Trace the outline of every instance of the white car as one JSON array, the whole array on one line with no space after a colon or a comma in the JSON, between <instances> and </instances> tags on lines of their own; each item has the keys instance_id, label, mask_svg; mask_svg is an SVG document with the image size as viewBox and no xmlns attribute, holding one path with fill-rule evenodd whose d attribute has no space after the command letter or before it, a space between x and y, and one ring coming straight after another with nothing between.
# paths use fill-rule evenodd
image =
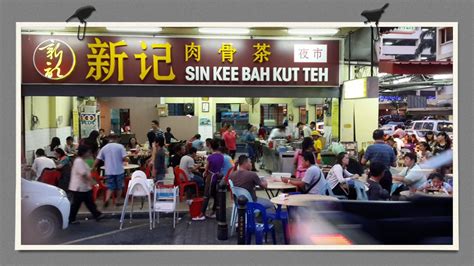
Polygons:
<instances>
[{"instance_id":1,"label":"white car","mask_svg":"<svg viewBox=\"0 0 474 266\"><path fill-rule=\"evenodd\" d=\"M57 187L36 181L29 181L23 178L21 180L21 204L22 238L29 242L35 242L44 243L52 238L62 229L67 229L69 222L70 204L65 191Z\"/></svg>"}]
</instances>

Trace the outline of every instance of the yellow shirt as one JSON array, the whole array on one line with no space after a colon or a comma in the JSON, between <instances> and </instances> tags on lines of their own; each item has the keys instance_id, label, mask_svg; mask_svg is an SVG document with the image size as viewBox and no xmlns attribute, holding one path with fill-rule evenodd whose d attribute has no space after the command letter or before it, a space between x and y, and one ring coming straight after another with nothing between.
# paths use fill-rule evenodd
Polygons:
<instances>
[{"instance_id":1,"label":"yellow shirt","mask_svg":"<svg viewBox=\"0 0 474 266\"><path fill-rule=\"evenodd\" d=\"M318 139L314 141L314 147L317 152L319 150L317 157L317 160L321 160L321 154L320 154L322 150L323 146L321 139L322 138L318 138Z\"/></svg>"}]
</instances>

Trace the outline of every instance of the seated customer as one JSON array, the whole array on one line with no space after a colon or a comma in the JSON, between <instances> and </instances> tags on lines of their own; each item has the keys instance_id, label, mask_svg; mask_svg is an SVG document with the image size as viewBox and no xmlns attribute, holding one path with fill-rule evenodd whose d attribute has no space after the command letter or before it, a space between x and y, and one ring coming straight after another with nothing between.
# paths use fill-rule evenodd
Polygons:
<instances>
[{"instance_id":1,"label":"seated customer","mask_svg":"<svg viewBox=\"0 0 474 266\"><path fill-rule=\"evenodd\" d=\"M349 190L348 181L353 179L357 179L359 175L355 175L347 171L347 167L349 164L349 156L346 152L342 152L337 155L336 159L336 163L330 170L326 178L329 183L330 187L335 195L349 196Z\"/></svg>"},{"instance_id":2,"label":"seated customer","mask_svg":"<svg viewBox=\"0 0 474 266\"><path fill-rule=\"evenodd\" d=\"M452 187L446 182L444 182L444 176L439 173L433 173L429 175L428 179L418 190L426 193L431 192L437 191L438 192L448 194L452 194Z\"/></svg>"},{"instance_id":3,"label":"seated customer","mask_svg":"<svg viewBox=\"0 0 474 266\"><path fill-rule=\"evenodd\" d=\"M260 198L256 196L255 188L257 185L263 188L267 188L267 183L265 180L261 180L256 173L251 171L252 169L252 164L250 159L245 155L241 155L238 159L239 170L235 171L230 175L230 179L233 183L235 187L238 187L246 189L252 197L253 201L261 204L267 208L272 208L275 206L268 199L264 198Z\"/></svg>"},{"instance_id":4,"label":"seated customer","mask_svg":"<svg viewBox=\"0 0 474 266\"><path fill-rule=\"evenodd\" d=\"M77 144L74 143L74 138L71 136L70 136L66 138L66 143L64 148L64 152L67 154L71 154L75 155L77 152Z\"/></svg>"},{"instance_id":5,"label":"seated customer","mask_svg":"<svg viewBox=\"0 0 474 266\"><path fill-rule=\"evenodd\" d=\"M169 166L171 166L173 168L180 165L181 158L185 155L186 150L184 145L183 144L179 144L181 145L176 146L175 150L175 154L172 156L171 157L169 161Z\"/></svg>"},{"instance_id":6,"label":"seated customer","mask_svg":"<svg viewBox=\"0 0 474 266\"><path fill-rule=\"evenodd\" d=\"M46 156L45 151L42 149L37 149L35 153L36 157L32 165L32 169L35 174L35 180L36 180L40 177L42 173L45 168L56 168L56 165L54 161Z\"/></svg>"},{"instance_id":7,"label":"seated customer","mask_svg":"<svg viewBox=\"0 0 474 266\"><path fill-rule=\"evenodd\" d=\"M404 155L404 163L406 167L405 169L401 171L399 175L393 176L393 181L401 182L401 184L398 184L399 189L397 189L398 191L403 190L403 186L413 191L417 190L426 180L425 174L419 170L422 170L417 163L417 157L415 153L408 153Z\"/></svg>"},{"instance_id":8,"label":"seated customer","mask_svg":"<svg viewBox=\"0 0 474 266\"><path fill-rule=\"evenodd\" d=\"M193 138L191 143L192 147L196 148L199 151L203 151L204 149L204 141L201 140L201 136L200 134L196 134Z\"/></svg>"},{"instance_id":9,"label":"seated customer","mask_svg":"<svg viewBox=\"0 0 474 266\"><path fill-rule=\"evenodd\" d=\"M222 146L219 148L221 152L224 156L224 165L222 168L221 173L224 177L226 176L229 169L233 168L234 166L232 159L228 154L228 151L226 147L224 146Z\"/></svg>"},{"instance_id":10,"label":"seated customer","mask_svg":"<svg viewBox=\"0 0 474 266\"><path fill-rule=\"evenodd\" d=\"M282 182L294 185L296 186L307 194L313 194L326 195L326 189L328 185L323 173L320 168L316 164L314 154L311 152L305 152L303 156L304 160L302 165L307 168L304 177L300 180L294 179L290 179L282 176Z\"/></svg>"},{"instance_id":11,"label":"seated customer","mask_svg":"<svg viewBox=\"0 0 474 266\"><path fill-rule=\"evenodd\" d=\"M179 168L183 170L186 174L189 180L191 181L195 181L200 189L204 187L204 181L202 177L198 174L199 165L195 165L196 152L197 152L196 148L192 147L189 151L188 155L183 156L180 161Z\"/></svg>"},{"instance_id":12,"label":"seated customer","mask_svg":"<svg viewBox=\"0 0 474 266\"><path fill-rule=\"evenodd\" d=\"M383 164L376 162L370 164L370 174L369 172L370 177L367 181L369 188L367 192L368 199L371 200L384 200L389 199L390 195L388 191L382 188L380 184L380 180L383 178L385 170L385 166Z\"/></svg>"}]
</instances>

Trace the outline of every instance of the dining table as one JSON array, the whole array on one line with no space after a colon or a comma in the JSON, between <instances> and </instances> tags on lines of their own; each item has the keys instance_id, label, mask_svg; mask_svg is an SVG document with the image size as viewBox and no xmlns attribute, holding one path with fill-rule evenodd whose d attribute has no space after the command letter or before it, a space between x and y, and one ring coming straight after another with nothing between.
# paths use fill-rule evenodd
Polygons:
<instances>
[{"instance_id":1,"label":"dining table","mask_svg":"<svg viewBox=\"0 0 474 266\"><path fill-rule=\"evenodd\" d=\"M290 206L301 207L310 205L312 202L321 201L338 201L337 197L323 195L313 194L302 194L286 195L282 194L282 195L271 198L270 200L273 204L285 206Z\"/></svg>"},{"instance_id":2,"label":"dining table","mask_svg":"<svg viewBox=\"0 0 474 266\"><path fill-rule=\"evenodd\" d=\"M295 191L297 187L296 186L291 184L285 183L281 181L267 180L267 187L265 188L265 192L266 192L269 199L271 199L278 196L281 190L294 189Z\"/></svg>"}]
</instances>

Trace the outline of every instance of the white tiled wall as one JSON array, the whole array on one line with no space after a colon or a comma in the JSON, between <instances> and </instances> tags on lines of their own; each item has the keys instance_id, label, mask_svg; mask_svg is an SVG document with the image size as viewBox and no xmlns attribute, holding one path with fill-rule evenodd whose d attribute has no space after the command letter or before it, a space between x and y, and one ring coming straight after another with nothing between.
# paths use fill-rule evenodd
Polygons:
<instances>
[{"instance_id":1,"label":"white tiled wall","mask_svg":"<svg viewBox=\"0 0 474 266\"><path fill-rule=\"evenodd\" d=\"M53 137L59 137L61 141L61 145L64 145L68 136L71 136L72 132L72 127L61 127L63 128L58 128L38 129L30 131L25 131L25 143L26 159L28 164L31 164L32 162L34 151L39 148L43 148L48 145Z\"/></svg>"}]
</instances>

